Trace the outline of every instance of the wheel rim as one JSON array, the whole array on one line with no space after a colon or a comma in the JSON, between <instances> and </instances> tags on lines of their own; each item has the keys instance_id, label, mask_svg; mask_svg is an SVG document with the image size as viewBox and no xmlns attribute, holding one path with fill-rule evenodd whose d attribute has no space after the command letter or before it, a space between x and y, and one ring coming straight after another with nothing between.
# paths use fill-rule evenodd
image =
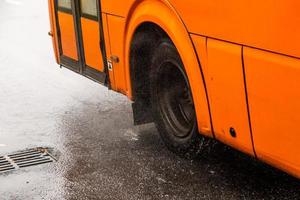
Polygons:
<instances>
[{"instance_id":1,"label":"wheel rim","mask_svg":"<svg viewBox=\"0 0 300 200\"><path fill-rule=\"evenodd\" d=\"M194 126L195 122L195 113L194 106L190 89L186 76L183 70L175 63L170 62L166 62L161 65L159 72L158 84L157 92L158 96L158 100L160 107L161 112L165 121L170 127L175 137L184 138L189 136Z\"/></svg>"}]
</instances>

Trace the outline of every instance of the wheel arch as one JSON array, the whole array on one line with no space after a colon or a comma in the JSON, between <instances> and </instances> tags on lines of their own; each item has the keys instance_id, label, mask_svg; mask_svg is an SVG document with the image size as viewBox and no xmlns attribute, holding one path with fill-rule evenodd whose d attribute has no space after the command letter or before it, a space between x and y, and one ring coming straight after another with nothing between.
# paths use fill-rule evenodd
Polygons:
<instances>
[{"instance_id":1,"label":"wheel arch","mask_svg":"<svg viewBox=\"0 0 300 200\"><path fill-rule=\"evenodd\" d=\"M125 59L126 83L128 90L128 96L133 100L135 99L132 84L132 72L131 68L137 66L130 66L130 52L132 41L137 30L146 23L154 24L162 29L172 41L178 51L184 65L188 77L192 92L198 123L199 131L206 136L213 137L213 133L211 123L210 111L205 82L201 68L200 62L193 43L188 31L184 23L177 12L167 0L145 0L141 1L137 1L133 4L126 21L125 32ZM155 13L161 13L158 15Z\"/></svg>"}]
</instances>

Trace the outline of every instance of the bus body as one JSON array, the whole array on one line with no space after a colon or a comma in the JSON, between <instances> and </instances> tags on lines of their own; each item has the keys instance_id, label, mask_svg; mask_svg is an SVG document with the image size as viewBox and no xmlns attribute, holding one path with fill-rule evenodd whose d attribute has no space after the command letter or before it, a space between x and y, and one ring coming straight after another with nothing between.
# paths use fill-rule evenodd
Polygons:
<instances>
[{"instance_id":1,"label":"bus body","mask_svg":"<svg viewBox=\"0 0 300 200\"><path fill-rule=\"evenodd\" d=\"M214 1L204 0L49 0L51 28L49 34L52 38L57 63L107 86L111 89L124 94L133 101L133 109L136 125L153 121L151 100L149 96L151 65L164 58L156 54L156 59L152 59L156 49L155 43L162 37L167 37L177 51L187 77L194 107L198 131L202 135L216 139L232 147L270 164L299 178L300 174L300 108L300 25L300 2L295 0L277 1L268 0L264 1L254 0L250 1L224 0Z\"/></svg>"}]
</instances>

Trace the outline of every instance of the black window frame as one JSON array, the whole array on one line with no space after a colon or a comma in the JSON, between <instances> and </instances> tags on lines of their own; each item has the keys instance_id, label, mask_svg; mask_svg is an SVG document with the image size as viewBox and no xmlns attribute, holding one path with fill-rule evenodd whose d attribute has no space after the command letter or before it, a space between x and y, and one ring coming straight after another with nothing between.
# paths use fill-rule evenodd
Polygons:
<instances>
[{"instance_id":1,"label":"black window frame","mask_svg":"<svg viewBox=\"0 0 300 200\"><path fill-rule=\"evenodd\" d=\"M73 5L72 4L72 0L70 0L70 6L72 7L68 8L66 7L62 7L59 5L59 1L61 0L57 0L57 7L58 11L65 12L63 13L73 14L72 9Z\"/></svg>"},{"instance_id":2,"label":"black window frame","mask_svg":"<svg viewBox=\"0 0 300 200\"><path fill-rule=\"evenodd\" d=\"M82 7L81 2L82 2L81 0L79 1L80 7L80 13L81 17L95 21L99 21L99 7L98 3L99 4L98 0L95 0L96 5L95 5L96 7L97 15L93 15L85 13L82 11Z\"/></svg>"}]
</instances>

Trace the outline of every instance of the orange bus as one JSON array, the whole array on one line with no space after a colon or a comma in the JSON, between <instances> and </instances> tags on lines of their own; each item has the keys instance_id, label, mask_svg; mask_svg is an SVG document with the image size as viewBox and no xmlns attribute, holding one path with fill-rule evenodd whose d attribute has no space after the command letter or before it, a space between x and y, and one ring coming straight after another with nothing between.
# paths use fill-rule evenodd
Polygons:
<instances>
[{"instance_id":1,"label":"orange bus","mask_svg":"<svg viewBox=\"0 0 300 200\"><path fill-rule=\"evenodd\" d=\"M300 1L293 0L277 1L267 0L263 1L257 0L246 1L230 0L225 1L195 0L49 0L51 28L49 34L52 38L57 63L127 96L132 102L135 124L155 122L162 138L169 149L181 154L193 151L201 147L206 137L210 137L285 171L299 178L300 174L300 96Z\"/></svg>"}]
</instances>

